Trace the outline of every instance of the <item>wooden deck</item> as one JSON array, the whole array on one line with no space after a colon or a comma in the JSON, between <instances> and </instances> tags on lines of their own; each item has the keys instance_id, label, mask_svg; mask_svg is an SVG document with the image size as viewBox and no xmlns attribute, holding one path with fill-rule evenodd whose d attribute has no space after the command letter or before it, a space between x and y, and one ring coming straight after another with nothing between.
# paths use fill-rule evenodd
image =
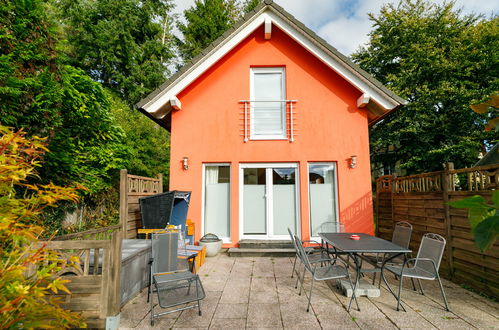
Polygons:
<instances>
[{"instance_id":1,"label":"wooden deck","mask_svg":"<svg viewBox=\"0 0 499 330\"><path fill-rule=\"evenodd\" d=\"M156 321L155 328L161 329L178 328L209 329L374 329L400 329L405 328L428 329L499 329L499 304L484 298L444 279L444 285L452 312L445 312L436 281L424 281L426 296L413 292L407 279L402 295L407 312L399 312L395 311L396 301L384 287L379 298L359 298L361 313L353 309L349 314L344 306L349 300L333 289L334 285L319 282L315 285L312 300L312 310L307 314L306 309L307 299L304 295L300 296L294 287L295 281L290 278L293 258L248 257L236 258L222 254L208 260L200 270L200 275L207 294L206 298L202 303L203 316L197 316L197 310L189 310L166 315ZM146 301L147 291L144 291L121 310L121 328L150 328L149 305Z\"/></svg>"}]
</instances>

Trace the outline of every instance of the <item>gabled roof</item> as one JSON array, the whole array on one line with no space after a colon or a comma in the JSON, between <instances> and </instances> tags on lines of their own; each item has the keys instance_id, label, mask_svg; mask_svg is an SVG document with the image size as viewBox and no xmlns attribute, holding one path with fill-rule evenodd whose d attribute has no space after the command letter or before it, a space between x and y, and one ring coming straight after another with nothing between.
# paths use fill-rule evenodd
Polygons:
<instances>
[{"instance_id":1,"label":"gabled roof","mask_svg":"<svg viewBox=\"0 0 499 330\"><path fill-rule=\"evenodd\" d=\"M497 164L499 163L499 142L494 145L490 151L483 156L474 166L474 167L481 166Z\"/></svg>"},{"instance_id":2,"label":"gabled roof","mask_svg":"<svg viewBox=\"0 0 499 330\"><path fill-rule=\"evenodd\" d=\"M265 0L205 49L197 56L187 63L169 79L149 95L137 104L138 109L163 127L170 130L171 110L180 107L180 103L176 97L178 94L248 36L264 23L269 21L293 39L355 87L363 93L361 104L367 108L370 126L407 102L388 89L381 83L309 29L281 7L270 0Z\"/></svg>"}]
</instances>

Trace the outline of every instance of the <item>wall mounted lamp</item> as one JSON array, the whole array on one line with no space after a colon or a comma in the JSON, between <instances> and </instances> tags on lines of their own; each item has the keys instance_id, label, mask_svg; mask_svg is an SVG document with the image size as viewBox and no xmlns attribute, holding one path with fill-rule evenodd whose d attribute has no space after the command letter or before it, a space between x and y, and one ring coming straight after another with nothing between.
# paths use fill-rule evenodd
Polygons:
<instances>
[{"instance_id":1,"label":"wall mounted lamp","mask_svg":"<svg viewBox=\"0 0 499 330\"><path fill-rule=\"evenodd\" d=\"M356 155L352 155L350 158L350 168L352 168L352 169L356 167L357 163L357 157Z\"/></svg>"},{"instance_id":2,"label":"wall mounted lamp","mask_svg":"<svg viewBox=\"0 0 499 330\"><path fill-rule=\"evenodd\" d=\"M183 157L182 161L183 167L184 170L188 170L189 166L188 161L189 160L188 157Z\"/></svg>"}]
</instances>

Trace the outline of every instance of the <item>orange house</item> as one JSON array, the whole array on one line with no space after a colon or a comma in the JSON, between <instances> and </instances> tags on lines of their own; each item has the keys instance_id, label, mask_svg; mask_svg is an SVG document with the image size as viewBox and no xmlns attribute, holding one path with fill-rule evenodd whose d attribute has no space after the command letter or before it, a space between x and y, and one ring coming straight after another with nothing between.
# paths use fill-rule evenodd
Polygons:
<instances>
[{"instance_id":1,"label":"orange house","mask_svg":"<svg viewBox=\"0 0 499 330\"><path fill-rule=\"evenodd\" d=\"M159 88L138 104L139 109L150 118L171 132L170 189L193 191L188 216L196 225L196 240L206 233L214 233L223 238L225 247L235 247L241 239L288 239L288 227L305 239L316 236L323 222L342 223L348 232L373 233L373 224L368 128L405 102L354 64L272 1L265 1Z\"/></svg>"}]
</instances>

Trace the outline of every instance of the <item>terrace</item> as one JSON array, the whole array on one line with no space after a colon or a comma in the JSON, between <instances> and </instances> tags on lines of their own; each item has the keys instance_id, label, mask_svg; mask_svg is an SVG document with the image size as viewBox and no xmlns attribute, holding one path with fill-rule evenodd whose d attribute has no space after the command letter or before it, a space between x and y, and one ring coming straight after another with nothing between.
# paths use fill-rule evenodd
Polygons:
<instances>
[{"instance_id":1,"label":"terrace","mask_svg":"<svg viewBox=\"0 0 499 330\"><path fill-rule=\"evenodd\" d=\"M359 297L360 312L354 309L348 314L345 307L349 299L340 293L333 282L325 283L317 281L312 299L312 310L306 313L307 298L303 293L300 297L295 287L295 278L290 278L293 258L249 257L229 257L223 253L208 259L199 271L207 296L202 302L202 316L198 316L195 309L169 314L157 319L154 328L242 329L368 329L434 328L439 329L480 329L497 328L499 324L499 304L467 290L447 280L443 280L451 311L445 312L436 281L424 281L426 296L411 290L410 281L406 282L401 296L408 312L396 311L396 301L383 285L380 298ZM145 289L121 310L120 328L150 328L149 305L146 301L148 291ZM393 276L388 276L389 280L395 283ZM309 283L306 276L305 284Z\"/></svg>"}]
</instances>

